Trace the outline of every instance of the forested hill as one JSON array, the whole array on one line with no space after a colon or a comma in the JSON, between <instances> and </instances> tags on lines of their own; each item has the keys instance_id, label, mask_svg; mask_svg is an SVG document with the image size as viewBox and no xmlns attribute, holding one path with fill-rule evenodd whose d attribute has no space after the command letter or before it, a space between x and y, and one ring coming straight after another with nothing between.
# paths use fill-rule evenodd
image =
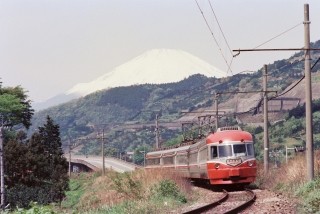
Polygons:
<instances>
[{"instance_id":1,"label":"forested hill","mask_svg":"<svg viewBox=\"0 0 320 214\"><path fill-rule=\"evenodd\" d=\"M238 90L242 91L255 90L261 90L261 69L250 74L239 74L225 78L210 78L200 75L194 75L177 83L161 84L157 85L153 84L148 84L114 88L93 93L82 98L71 101L67 103L38 112L34 116L31 129L32 131L43 124L47 115L53 118L55 122L60 125L62 137L65 137L67 133L72 133L73 137L84 136L92 132L91 126L95 124L108 124L110 127L112 124L133 123L142 123L154 121L156 113L161 113L161 121L173 121L181 117L181 110L194 110L200 108L213 106L213 97L215 92L220 91L229 91ZM303 52L298 52L288 59L280 60L268 65L269 75L269 89L282 91L293 82L302 77L304 65L303 56ZM234 95L221 97L221 103L231 99ZM317 59L320 54L312 54L312 65ZM311 46L320 48L320 41L318 41ZM320 66L316 65L313 69L313 72L318 71ZM248 99L247 95L244 99Z\"/></svg>"}]
</instances>

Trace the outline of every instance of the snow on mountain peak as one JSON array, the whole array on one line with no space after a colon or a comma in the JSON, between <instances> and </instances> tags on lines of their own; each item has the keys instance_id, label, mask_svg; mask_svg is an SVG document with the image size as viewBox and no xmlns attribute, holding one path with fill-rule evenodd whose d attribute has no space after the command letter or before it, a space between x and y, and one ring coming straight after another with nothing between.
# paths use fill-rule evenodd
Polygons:
<instances>
[{"instance_id":1,"label":"snow on mountain peak","mask_svg":"<svg viewBox=\"0 0 320 214\"><path fill-rule=\"evenodd\" d=\"M66 94L76 94L82 96L92 93L98 90L121 86L128 86L138 84L152 83L156 84L176 82L180 81L194 74L202 74L208 77L217 77L217 78L226 76L226 73L221 71L208 63L186 52L180 50L166 49L155 49L146 52L117 67L96 79L87 83L81 83L68 90Z\"/></svg>"}]
</instances>

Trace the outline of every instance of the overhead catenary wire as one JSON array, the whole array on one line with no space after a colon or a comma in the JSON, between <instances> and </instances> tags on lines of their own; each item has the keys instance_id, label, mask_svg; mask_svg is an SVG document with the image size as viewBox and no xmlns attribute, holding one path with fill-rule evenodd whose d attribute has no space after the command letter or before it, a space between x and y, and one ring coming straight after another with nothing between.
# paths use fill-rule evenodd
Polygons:
<instances>
[{"instance_id":1,"label":"overhead catenary wire","mask_svg":"<svg viewBox=\"0 0 320 214\"><path fill-rule=\"evenodd\" d=\"M305 77L305 75L303 75L293 86L284 92L275 96L269 98L268 100L271 100L276 98L282 96L290 91L298 85ZM312 72L312 70L317 64L320 60L320 57L319 57L316 62L312 65L311 70Z\"/></svg>"},{"instance_id":2,"label":"overhead catenary wire","mask_svg":"<svg viewBox=\"0 0 320 214\"><path fill-rule=\"evenodd\" d=\"M303 24L303 22L299 22L299 23L292 27L284 31L268 40L257 46L252 49L256 49L264 45L265 44L266 44L271 41L281 36L290 31Z\"/></svg>"},{"instance_id":3,"label":"overhead catenary wire","mask_svg":"<svg viewBox=\"0 0 320 214\"><path fill-rule=\"evenodd\" d=\"M219 21L214 10L212 5L210 1L211 0L208 0L211 10L214 16L219 28L221 33L228 48L230 52L231 56L233 56L233 54L229 44L223 31ZM229 70L227 71L231 70L230 71L233 76L233 73L231 69L230 70L233 61L233 57L231 57L231 60L228 66Z\"/></svg>"},{"instance_id":4,"label":"overhead catenary wire","mask_svg":"<svg viewBox=\"0 0 320 214\"><path fill-rule=\"evenodd\" d=\"M302 81L305 77L305 75L303 75L294 85L284 92L280 94L278 94L275 96L268 98L268 100L272 100L279 97L284 95L291 91L293 89L300 83L302 82ZM258 103L253 109L254 110L253 114L257 114L258 110L262 105L262 101L263 99L261 98ZM317 64L320 60L320 56L315 63L311 66L311 72L312 70Z\"/></svg>"},{"instance_id":5,"label":"overhead catenary wire","mask_svg":"<svg viewBox=\"0 0 320 214\"><path fill-rule=\"evenodd\" d=\"M303 22L299 22L299 23L292 27L286 30L266 41L255 47L249 50L256 51L254 50L262 46L275 39L294 29L299 26L303 24ZM235 54L233 54L233 57L237 57L236 56L240 55L240 49L239 52ZM276 50L286 50L284 49L273 49ZM301 50L303 49L302 47ZM264 49L263 51L265 51Z\"/></svg>"},{"instance_id":6,"label":"overhead catenary wire","mask_svg":"<svg viewBox=\"0 0 320 214\"><path fill-rule=\"evenodd\" d=\"M197 0L195 0L195 1L200 12L210 32L216 44L217 45L221 55L223 58L228 68L228 72L230 69L231 73L233 73L231 68L224 54L223 53L221 48L215 36L214 35L214 34L204 14L204 13L201 8Z\"/></svg>"}]
</instances>

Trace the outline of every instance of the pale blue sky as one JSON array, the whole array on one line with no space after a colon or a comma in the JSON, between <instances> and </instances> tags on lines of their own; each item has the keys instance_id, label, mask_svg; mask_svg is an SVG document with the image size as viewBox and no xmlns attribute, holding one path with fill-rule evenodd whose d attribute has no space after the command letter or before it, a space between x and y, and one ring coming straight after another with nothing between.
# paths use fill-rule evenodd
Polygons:
<instances>
[{"instance_id":1,"label":"pale blue sky","mask_svg":"<svg viewBox=\"0 0 320 214\"><path fill-rule=\"evenodd\" d=\"M29 91L30 98L35 101L45 100L69 89L77 83L90 81L150 49L161 48L181 49L199 57L222 70L227 71L227 67L202 17L194 0L1 0L0 5L0 74L1 80L5 86L11 86L20 85ZM299 0L211 0L212 5L227 39L231 49L246 48L253 48L278 34L303 21L303 5L308 2L310 6L311 34L311 41L320 40L320 11L320 0L305 1ZM266 53L243 53L233 60L232 68L233 74L246 70L255 70L268 63L285 58L293 54L289 52L270 52ZM304 43L303 25L302 25L262 47L267 48L277 48L302 47ZM230 53L216 24L207 0L198 0L199 4L205 13L224 54L230 62Z\"/></svg>"}]
</instances>

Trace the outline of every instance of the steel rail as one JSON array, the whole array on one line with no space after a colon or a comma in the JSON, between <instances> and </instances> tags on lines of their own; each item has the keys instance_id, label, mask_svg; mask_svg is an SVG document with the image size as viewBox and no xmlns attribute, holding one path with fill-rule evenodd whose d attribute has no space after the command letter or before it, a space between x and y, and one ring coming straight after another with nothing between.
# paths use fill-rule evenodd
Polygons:
<instances>
[{"instance_id":1,"label":"steel rail","mask_svg":"<svg viewBox=\"0 0 320 214\"><path fill-rule=\"evenodd\" d=\"M229 195L227 191L223 190L223 193L224 191L223 197L218 200L208 204L194 209L186 212L183 212L183 214L198 214L206 211L221 204L223 202L228 199Z\"/></svg>"},{"instance_id":2,"label":"steel rail","mask_svg":"<svg viewBox=\"0 0 320 214\"><path fill-rule=\"evenodd\" d=\"M246 189L245 191L251 195L251 198L247 201L236 207L226 212L223 213L225 214L234 214L238 213L249 206L255 201L256 197L256 195L252 190Z\"/></svg>"}]
</instances>

